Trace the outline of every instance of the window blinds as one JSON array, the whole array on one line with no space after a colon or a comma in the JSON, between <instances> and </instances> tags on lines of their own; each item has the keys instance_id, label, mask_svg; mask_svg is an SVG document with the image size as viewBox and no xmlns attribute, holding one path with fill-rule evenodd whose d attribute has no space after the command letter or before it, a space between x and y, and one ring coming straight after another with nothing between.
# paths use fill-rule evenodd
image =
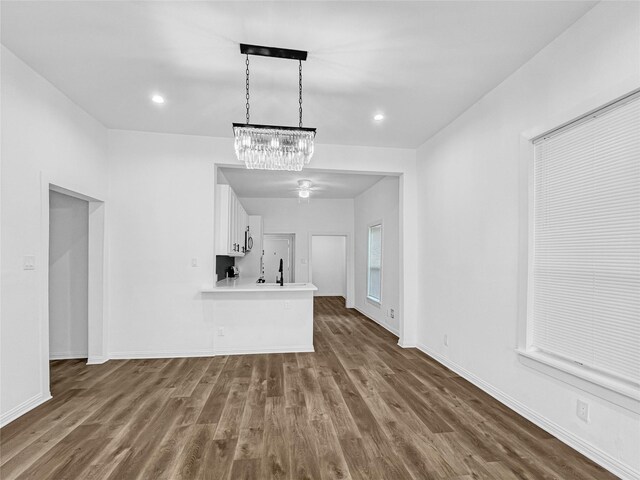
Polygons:
<instances>
[{"instance_id":1,"label":"window blinds","mask_svg":"<svg viewBox=\"0 0 640 480\"><path fill-rule=\"evenodd\" d=\"M535 348L628 381L640 382L640 97L636 97L587 121L565 129L535 143L534 185L533 326L532 343Z\"/></svg>"}]
</instances>

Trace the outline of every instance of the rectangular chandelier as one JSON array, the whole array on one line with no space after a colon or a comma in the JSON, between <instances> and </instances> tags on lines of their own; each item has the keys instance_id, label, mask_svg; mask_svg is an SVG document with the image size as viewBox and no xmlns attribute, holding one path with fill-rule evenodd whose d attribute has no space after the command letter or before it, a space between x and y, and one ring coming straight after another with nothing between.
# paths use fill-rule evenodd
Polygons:
<instances>
[{"instance_id":1,"label":"rectangular chandelier","mask_svg":"<svg viewBox=\"0 0 640 480\"><path fill-rule=\"evenodd\" d=\"M314 152L314 142L316 129L302 127L302 61L306 59L308 52L304 51L240 44L241 53L246 54L246 123L233 123L235 153L239 161L243 162L248 169L280 170L301 171L304 166L309 163ZM249 55L257 55L299 60L299 127L250 124L249 96Z\"/></svg>"},{"instance_id":2,"label":"rectangular chandelier","mask_svg":"<svg viewBox=\"0 0 640 480\"><path fill-rule=\"evenodd\" d=\"M280 170L301 171L303 167L309 163L314 151L314 144L315 128L303 128L234 123L233 127L235 140L235 150L237 158L244 163L248 169Z\"/></svg>"}]
</instances>

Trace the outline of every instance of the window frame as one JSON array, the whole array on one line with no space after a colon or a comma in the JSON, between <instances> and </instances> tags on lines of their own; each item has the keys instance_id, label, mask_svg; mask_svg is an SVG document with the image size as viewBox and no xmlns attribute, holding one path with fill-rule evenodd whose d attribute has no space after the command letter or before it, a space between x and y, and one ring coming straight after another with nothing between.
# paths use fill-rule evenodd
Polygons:
<instances>
[{"instance_id":1,"label":"window frame","mask_svg":"<svg viewBox=\"0 0 640 480\"><path fill-rule=\"evenodd\" d=\"M371 304L381 309L383 294L383 265L384 259L383 255L384 247L384 235L383 220L376 220L378 221L370 222L367 226L367 262L366 279L367 277L366 290L366 301ZM378 226L380 227L380 274L379 299L370 296L370 283L371 275L370 259L371 237L371 229Z\"/></svg>"},{"instance_id":2,"label":"window frame","mask_svg":"<svg viewBox=\"0 0 640 480\"><path fill-rule=\"evenodd\" d=\"M608 101L601 98L599 104L579 105L569 115L553 119L528 131L522 132L520 139L519 168L519 260L517 334L516 353L521 364L637 413L640 413L640 389L636 384L620 380L614 377L540 351L533 344L533 301L534 226L535 222L534 199L535 188L534 181L535 153L534 142L540 138L564 130L613 108L622 102L632 100L640 96L640 88L616 98Z\"/></svg>"}]
</instances>

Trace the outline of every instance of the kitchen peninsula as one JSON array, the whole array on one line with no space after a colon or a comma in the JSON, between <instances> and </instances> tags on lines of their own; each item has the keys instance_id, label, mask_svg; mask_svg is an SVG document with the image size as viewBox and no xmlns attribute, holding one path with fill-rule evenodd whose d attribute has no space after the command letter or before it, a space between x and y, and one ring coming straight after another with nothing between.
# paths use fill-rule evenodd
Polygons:
<instances>
[{"instance_id":1,"label":"kitchen peninsula","mask_svg":"<svg viewBox=\"0 0 640 480\"><path fill-rule=\"evenodd\" d=\"M213 352L217 355L268 353L313 352L313 292L318 289L311 283L293 283L281 285L274 283L256 283L254 279L235 278L221 280L211 287L201 289L205 300L206 316L212 320L214 338Z\"/></svg>"}]
</instances>

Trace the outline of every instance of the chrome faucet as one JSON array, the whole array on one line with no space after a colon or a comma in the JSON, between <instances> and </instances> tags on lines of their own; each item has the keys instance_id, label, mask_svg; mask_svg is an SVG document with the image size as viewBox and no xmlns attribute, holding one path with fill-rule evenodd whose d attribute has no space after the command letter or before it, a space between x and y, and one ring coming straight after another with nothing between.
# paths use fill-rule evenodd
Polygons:
<instances>
[{"instance_id":1,"label":"chrome faucet","mask_svg":"<svg viewBox=\"0 0 640 480\"><path fill-rule=\"evenodd\" d=\"M283 270L283 260L281 257L280 261L279 266L280 279L278 280L279 279L275 280L282 286L284 285Z\"/></svg>"}]
</instances>

